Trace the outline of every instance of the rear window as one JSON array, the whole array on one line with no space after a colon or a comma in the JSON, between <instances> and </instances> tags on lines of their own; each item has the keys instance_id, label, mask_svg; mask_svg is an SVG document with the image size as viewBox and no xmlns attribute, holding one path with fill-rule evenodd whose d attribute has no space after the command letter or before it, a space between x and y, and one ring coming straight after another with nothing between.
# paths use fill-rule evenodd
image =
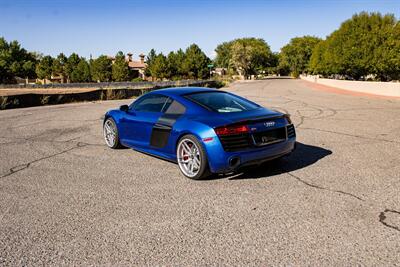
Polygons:
<instances>
[{"instance_id":1,"label":"rear window","mask_svg":"<svg viewBox=\"0 0 400 267\"><path fill-rule=\"evenodd\" d=\"M186 97L196 103L209 109L221 113L236 112L240 112L257 109L258 107L256 104L233 95L223 92L201 92L203 93L198 93L186 95Z\"/></svg>"}]
</instances>

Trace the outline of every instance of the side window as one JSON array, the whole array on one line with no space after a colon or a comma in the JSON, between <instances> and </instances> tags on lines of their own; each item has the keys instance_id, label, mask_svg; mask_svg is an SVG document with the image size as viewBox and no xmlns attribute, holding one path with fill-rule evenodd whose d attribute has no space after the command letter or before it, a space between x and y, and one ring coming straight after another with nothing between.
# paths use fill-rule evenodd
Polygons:
<instances>
[{"instance_id":1,"label":"side window","mask_svg":"<svg viewBox=\"0 0 400 267\"><path fill-rule=\"evenodd\" d=\"M165 103L164 108L163 106L162 112L164 112L164 114L174 100L169 97Z\"/></svg>"},{"instance_id":2,"label":"side window","mask_svg":"<svg viewBox=\"0 0 400 267\"><path fill-rule=\"evenodd\" d=\"M186 110L185 106L184 106L175 100L173 100L169 105L165 112L165 114L184 114Z\"/></svg>"},{"instance_id":3,"label":"side window","mask_svg":"<svg viewBox=\"0 0 400 267\"><path fill-rule=\"evenodd\" d=\"M155 94L151 94L153 95L146 96L140 99L139 98L139 102L134 102L133 105L133 110L137 111L146 112L161 112L163 108L165 103L168 98L165 96Z\"/></svg>"}]
</instances>

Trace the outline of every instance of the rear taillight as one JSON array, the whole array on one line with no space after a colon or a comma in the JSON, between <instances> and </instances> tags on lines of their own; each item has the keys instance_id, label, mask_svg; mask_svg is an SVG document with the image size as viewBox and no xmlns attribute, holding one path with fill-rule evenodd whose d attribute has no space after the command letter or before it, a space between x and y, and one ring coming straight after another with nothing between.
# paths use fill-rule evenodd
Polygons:
<instances>
[{"instance_id":1,"label":"rear taillight","mask_svg":"<svg viewBox=\"0 0 400 267\"><path fill-rule=\"evenodd\" d=\"M215 129L216 134L220 136L223 135L231 135L247 133L249 132L249 129L247 125L237 125L235 126L219 127Z\"/></svg>"}]
</instances>

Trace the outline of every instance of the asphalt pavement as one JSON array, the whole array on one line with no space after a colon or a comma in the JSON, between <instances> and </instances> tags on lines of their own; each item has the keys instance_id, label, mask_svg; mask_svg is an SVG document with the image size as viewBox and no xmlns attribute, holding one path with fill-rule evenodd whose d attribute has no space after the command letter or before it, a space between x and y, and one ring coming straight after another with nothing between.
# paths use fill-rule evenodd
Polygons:
<instances>
[{"instance_id":1,"label":"asphalt pavement","mask_svg":"<svg viewBox=\"0 0 400 267\"><path fill-rule=\"evenodd\" d=\"M400 265L400 100L338 94L314 89L305 81L288 79L269 79L271 80L235 83L227 89L265 106L290 113L297 128L298 148L290 157L240 174L201 181L194 181L183 177L175 164L128 149L112 150L106 147L102 137L101 118L106 110L133 101L126 100L71 104L0 111L0 266L77 265L181 265L306 265L329 266L355 265L378 266Z\"/></svg>"}]
</instances>

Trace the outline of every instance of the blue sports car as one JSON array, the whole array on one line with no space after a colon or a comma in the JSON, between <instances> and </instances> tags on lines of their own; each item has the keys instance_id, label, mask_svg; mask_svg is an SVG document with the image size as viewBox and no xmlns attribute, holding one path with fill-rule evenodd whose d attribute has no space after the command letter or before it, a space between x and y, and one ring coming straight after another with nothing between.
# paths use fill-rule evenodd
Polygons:
<instances>
[{"instance_id":1,"label":"blue sports car","mask_svg":"<svg viewBox=\"0 0 400 267\"><path fill-rule=\"evenodd\" d=\"M208 88L183 87L156 90L143 95L129 105L123 105L118 109L108 111L105 115L103 126L105 142L110 148L127 147L178 163L181 172L187 177L193 179L205 178L213 173L231 173L245 166L260 164L265 161L281 157L292 152L295 148L295 130L289 115L267 109L253 102L228 92Z\"/></svg>"}]
</instances>

